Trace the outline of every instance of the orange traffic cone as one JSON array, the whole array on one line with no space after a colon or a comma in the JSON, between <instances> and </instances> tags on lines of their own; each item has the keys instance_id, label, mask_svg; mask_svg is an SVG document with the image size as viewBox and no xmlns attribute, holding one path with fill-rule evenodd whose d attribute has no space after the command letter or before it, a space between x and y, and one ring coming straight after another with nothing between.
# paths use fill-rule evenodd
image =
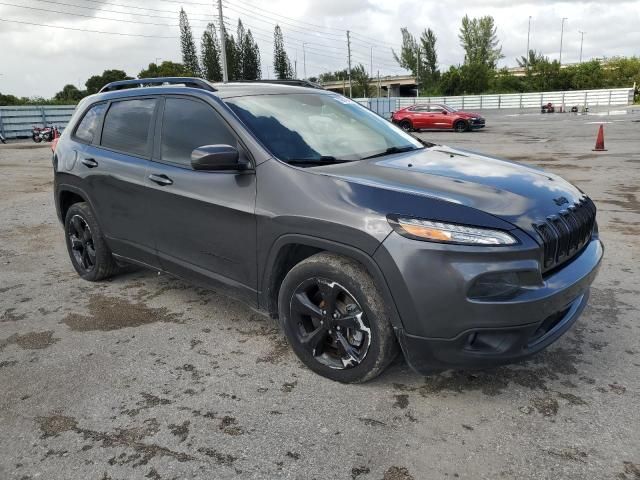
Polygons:
<instances>
[{"instance_id":1,"label":"orange traffic cone","mask_svg":"<svg viewBox=\"0 0 640 480\"><path fill-rule=\"evenodd\" d=\"M604 140L604 129L602 123L599 128L597 137L595 147L592 151L608 151L605 149Z\"/></svg>"}]
</instances>

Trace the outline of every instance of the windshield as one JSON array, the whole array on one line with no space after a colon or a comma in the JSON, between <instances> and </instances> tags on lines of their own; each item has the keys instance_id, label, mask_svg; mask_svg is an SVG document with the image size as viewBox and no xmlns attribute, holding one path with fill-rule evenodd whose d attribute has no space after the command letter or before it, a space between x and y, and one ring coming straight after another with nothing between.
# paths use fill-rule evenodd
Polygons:
<instances>
[{"instance_id":1,"label":"windshield","mask_svg":"<svg viewBox=\"0 0 640 480\"><path fill-rule=\"evenodd\" d=\"M366 158L422 148L423 146L418 140L406 134L376 114L347 98L337 95L311 93L249 96L229 98L224 100L272 154L283 161L304 166L359 160Z\"/></svg>"}]
</instances>

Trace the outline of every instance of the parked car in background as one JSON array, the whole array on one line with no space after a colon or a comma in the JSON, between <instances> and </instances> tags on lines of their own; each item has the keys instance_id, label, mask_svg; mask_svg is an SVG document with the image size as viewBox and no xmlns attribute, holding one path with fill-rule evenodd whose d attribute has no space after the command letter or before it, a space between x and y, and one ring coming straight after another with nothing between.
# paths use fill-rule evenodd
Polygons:
<instances>
[{"instance_id":1,"label":"parked car in background","mask_svg":"<svg viewBox=\"0 0 640 480\"><path fill-rule=\"evenodd\" d=\"M412 131L426 129L452 129L457 132L463 132L483 128L485 127L485 120L480 114L461 111L447 105L441 104L417 104L398 110L392 114L392 122L398 125L405 131Z\"/></svg>"}]
</instances>

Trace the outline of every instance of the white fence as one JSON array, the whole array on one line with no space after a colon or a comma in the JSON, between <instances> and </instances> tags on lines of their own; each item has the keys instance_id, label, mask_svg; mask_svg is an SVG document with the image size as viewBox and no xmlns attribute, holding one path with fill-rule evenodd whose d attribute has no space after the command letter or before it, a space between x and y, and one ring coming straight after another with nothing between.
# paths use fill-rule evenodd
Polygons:
<instances>
[{"instance_id":1,"label":"white fence","mask_svg":"<svg viewBox=\"0 0 640 480\"><path fill-rule=\"evenodd\" d=\"M511 109L538 108L542 105L550 102L556 105L564 105L568 108L575 106L591 106L628 105L633 103L634 93L634 88L617 88L615 89L584 90L506 94L475 95L463 96L415 97L399 97L391 98L392 103L395 102L395 109L406 107L418 103L438 103L445 104L458 109ZM373 100L375 106L375 99L367 99L363 98L355 100L369 107L369 100Z\"/></svg>"},{"instance_id":2,"label":"white fence","mask_svg":"<svg viewBox=\"0 0 640 480\"><path fill-rule=\"evenodd\" d=\"M75 105L47 105L43 106L10 106L0 107L0 132L6 138L26 137L31 136L32 126L36 126L55 125L62 132L68 123L75 109Z\"/></svg>"}]
</instances>

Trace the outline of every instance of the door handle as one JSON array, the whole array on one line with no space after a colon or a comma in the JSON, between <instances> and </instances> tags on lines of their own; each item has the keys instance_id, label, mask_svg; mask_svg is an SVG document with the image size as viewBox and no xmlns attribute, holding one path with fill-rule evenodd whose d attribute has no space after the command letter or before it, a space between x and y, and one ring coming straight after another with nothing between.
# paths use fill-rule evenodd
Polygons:
<instances>
[{"instance_id":1,"label":"door handle","mask_svg":"<svg viewBox=\"0 0 640 480\"><path fill-rule=\"evenodd\" d=\"M148 178L152 181L156 183L161 186L166 186L171 185L174 183L173 182L170 178L163 174L150 174Z\"/></svg>"},{"instance_id":2,"label":"door handle","mask_svg":"<svg viewBox=\"0 0 640 480\"><path fill-rule=\"evenodd\" d=\"M83 158L81 161L83 164L89 168L93 168L98 166L98 162L95 159L91 158Z\"/></svg>"}]
</instances>

